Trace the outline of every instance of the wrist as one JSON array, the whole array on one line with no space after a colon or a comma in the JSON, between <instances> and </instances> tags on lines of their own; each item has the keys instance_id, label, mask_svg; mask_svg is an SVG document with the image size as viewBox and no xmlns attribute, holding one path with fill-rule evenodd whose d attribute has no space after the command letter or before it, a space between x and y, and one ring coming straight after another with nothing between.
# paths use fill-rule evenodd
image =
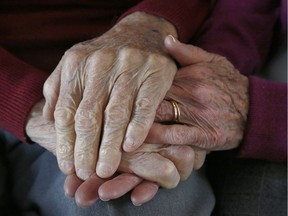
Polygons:
<instances>
[{"instance_id":1,"label":"wrist","mask_svg":"<svg viewBox=\"0 0 288 216\"><path fill-rule=\"evenodd\" d=\"M142 51L152 53L158 53L162 54L167 55L166 50L164 43L165 38L169 35L173 35L177 39L177 34L176 29L171 23L160 17L152 15L142 12L135 12L124 18L119 22L108 32L102 38L102 44L109 44L114 46L135 48Z\"/></svg>"},{"instance_id":2,"label":"wrist","mask_svg":"<svg viewBox=\"0 0 288 216\"><path fill-rule=\"evenodd\" d=\"M119 21L119 23L127 25L133 25L138 28L140 27L147 28L154 31L157 31L162 34L164 39L167 35L171 35L176 38L178 38L176 27L171 23L165 19L161 17L153 15L143 12L135 12L125 17L125 18Z\"/></svg>"}]
</instances>

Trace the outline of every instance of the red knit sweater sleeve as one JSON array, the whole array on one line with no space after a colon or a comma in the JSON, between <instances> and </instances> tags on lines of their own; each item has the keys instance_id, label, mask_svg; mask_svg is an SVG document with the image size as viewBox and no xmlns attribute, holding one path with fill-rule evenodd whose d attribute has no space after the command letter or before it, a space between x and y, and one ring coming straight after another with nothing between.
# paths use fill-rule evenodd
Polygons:
<instances>
[{"instance_id":1,"label":"red knit sweater sleeve","mask_svg":"<svg viewBox=\"0 0 288 216\"><path fill-rule=\"evenodd\" d=\"M183 42L186 42L192 38L207 15L209 11L210 5L210 0L164 0L160 1L150 0L143 0L138 4L127 11L120 17L120 19L134 12L139 11L144 12L164 18L174 25L176 27L179 39Z\"/></svg>"},{"instance_id":2,"label":"red knit sweater sleeve","mask_svg":"<svg viewBox=\"0 0 288 216\"><path fill-rule=\"evenodd\" d=\"M28 138L25 134L25 126L28 115L33 105L43 97L42 92L42 88L44 83L48 76L49 75L19 60L3 49L0 48L0 108L0 128L12 133L16 136L23 141L27 142Z\"/></svg>"},{"instance_id":3,"label":"red knit sweater sleeve","mask_svg":"<svg viewBox=\"0 0 288 216\"><path fill-rule=\"evenodd\" d=\"M278 83L261 79L250 75L249 79L250 87L249 91L250 99L250 106L245 137L239 150L239 156L261 159L267 159L277 161L283 161L287 160L287 83Z\"/></svg>"},{"instance_id":4,"label":"red knit sweater sleeve","mask_svg":"<svg viewBox=\"0 0 288 216\"><path fill-rule=\"evenodd\" d=\"M272 160L285 160L287 157L287 84L275 83L257 78L252 74L263 66L272 43L273 34L275 33L275 27L279 19L279 13L281 5L281 1L269 0L243 0L239 1L229 0L218 0L211 16L206 23L201 36L197 42L197 45L211 52L219 54L228 58L240 72L249 77L249 110L244 139L238 150L239 155L243 157L258 158Z\"/></svg>"}]
</instances>

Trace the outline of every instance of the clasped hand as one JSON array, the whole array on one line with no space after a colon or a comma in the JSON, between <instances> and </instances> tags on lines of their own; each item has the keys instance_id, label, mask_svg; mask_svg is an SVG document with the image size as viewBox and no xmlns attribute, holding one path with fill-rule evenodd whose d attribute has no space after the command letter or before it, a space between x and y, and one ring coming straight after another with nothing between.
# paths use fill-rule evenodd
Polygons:
<instances>
[{"instance_id":1,"label":"clasped hand","mask_svg":"<svg viewBox=\"0 0 288 216\"><path fill-rule=\"evenodd\" d=\"M144 144L135 151L130 153L123 152L120 164L118 168L118 174L108 179L101 179L94 172L87 180L83 182L74 174L68 176L65 183L65 190L68 195L75 197L79 206L88 206L94 203L98 197L104 200L116 199L132 189L131 200L136 205L142 204L153 198L157 191L159 186L170 188L176 187L180 180L184 180L189 177L193 169L198 169L203 165L206 154L204 151L195 151L189 146L183 146L159 144ZM26 128L27 133L31 139L54 154L56 154L56 133L54 124L43 118L42 112L44 100L35 105L30 115Z\"/></svg>"},{"instance_id":2,"label":"clasped hand","mask_svg":"<svg viewBox=\"0 0 288 216\"><path fill-rule=\"evenodd\" d=\"M138 150L131 153L123 153L119 168L119 171L137 174L147 180L146 183L150 183L158 178L157 167L162 164L169 170L170 162L175 165L172 172L164 174L157 183L165 187L171 187L171 184L167 186L167 181L176 183L173 187L177 185L180 176L184 179L189 176L193 168L199 168L203 164L206 151L231 149L237 147L243 137L248 110L248 79L239 73L228 60L220 56L208 53L198 48L191 45L185 45L176 41L171 37L166 37L165 44L168 51L183 67L177 72L172 86L166 95L166 99L159 106L156 113L156 121L160 123L154 123L151 128L146 139L147 143L158 143L157 145L143 144ZM27 133L35 141L41 143L45 148L45 137L33 129L37 123L39 127L47 125L47 122L40 113L37 120L37 115L31 118L27 126ZM173 117L172 105L166 100L174 100L178 103L181 111L181 115L178 124L160 124L167 121L170 122ZM51 130L53 131L54 124L49 123L46 131L51 139ZM55 146L51 149L51 141L46 142L46 149L55 150ZM189 149L185 149L189 145L194 146L195 150ZM143 167L148 170L141 170L139 164ZM189 157L189 152L192 152L193 157ZM158 144L164 144L164 147ZM44 122L42 125L41 118ZM186 147L183 149L178 147ZM151 157L149 156L152 151Z\"/></svg>"},{"instance_id":3,"label":"clasped hand","mask_svg":"<svg viewBox=\"0 0 288 216\"><path fill-rule=\"evenodd\" d=\"M172 86L166 96L167 101L163 101L158 109L163 111L157 112L164 115L156 115L156 121L162 122L171 119L171 115L173 115L171 105L168 101L172 100L177 102L181 112L179 124L166 125L162 124L153 124L146 141L150 143L158 143L188 145L208 151L233 149L238 147L243 138L247 119L249 101L248 86L248 78L244 76L225 58L219 55L209 53L195 46L183 44L168 37L166 40L166 46L169 51L182 67L177 72Z\"/></svg>"},{"instance_id":4,"label":"clasped hand","mask_svg":"<svg viewBox=\"0 0 288 216\"><path fill-rule=\"evenodd\" d=\"M126 17L101 37L77 44L67 51L55 70L44 85L44 94L46 101L43 114L49 120L55 120L56 134L56 154L60 169L66 174L76 173L81 179L85 180L96 170L98 176L105 178L112 176L119 166L123 147L125 151L130 152L136 149L143 143L154 120L156 109L170 87L177 69L175 63L166 53L163 43L165 36L172 33L176 34L173 26L162 19L148 14L138 12Z\"/></svg>"}]
</instances>

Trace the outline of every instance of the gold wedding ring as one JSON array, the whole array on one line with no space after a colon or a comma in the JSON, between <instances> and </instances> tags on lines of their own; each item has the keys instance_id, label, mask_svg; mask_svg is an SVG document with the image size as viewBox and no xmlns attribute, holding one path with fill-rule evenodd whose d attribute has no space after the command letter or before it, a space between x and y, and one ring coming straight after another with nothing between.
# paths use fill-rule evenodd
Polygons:
<instances>
[{"instance_id":1,"label":"gold wedding ring","mask_svg":"<svg viewBox=\"0 0 288 216\"><path fill-rule=\"evenodd\" d=\"M173 100L169 100L173 107L174 114L174 118L173 121L178 122L180 121L180 116L181 112L180 114L180 109L177 102Z\"/></svg>"}]
</instances>

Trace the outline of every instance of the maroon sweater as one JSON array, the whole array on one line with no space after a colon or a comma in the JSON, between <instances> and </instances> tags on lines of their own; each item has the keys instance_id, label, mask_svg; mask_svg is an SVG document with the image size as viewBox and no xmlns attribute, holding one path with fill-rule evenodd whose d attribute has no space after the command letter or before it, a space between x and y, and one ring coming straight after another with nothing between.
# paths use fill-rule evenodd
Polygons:
<instances>
[{"instance_id":1,"label":"maroon sweater","mask_svg":"<svg viewBox=\"0 0 288 216\"><path fill-rule=\"evenodd\" d=\"M201 36L197 42L198 45L211 52L217 53L228 58L240 72L249 77L249 94L250 98L248 118L244 139L239 149L240 156L281 161L287 160L287 83L277 83L261 79L252 75L256 72L259 72L267 59L269 51L277 49L279 45L286 46L287 30L287 0L243 0L239 1L229 0L218 0L211 16L207 21Z\"/></svg>"},{"instance_id":2,"label":"maroon sweater","mask_svg":"<svg viewBox=\"0 0 288 216\"><path fill-rule=\"evenodd\" d=\"M56 65L64 51L74 44L100 35L110 28L115 20L129 7L124 16L135 11L141 11L164 17L176 26L181 41L186 42L194 37L198 28L207 14L208 8L207 1L201 0L172 0L145 0L133 7L137 1L129 0L122 0L120 5L118 0L103 1L53 0L46 1L26 0L16 4L8 0L2 0L0 4L0 36L1 46L13 53L14 57L3 49L0 49L0 127L14 134L22 140L27 141L24 129L28 114L32 106L43 97L42 92L42 86L49 74L41 71L51 72ZM286 87L282 84L266 82L250 75L260 67L268 52L272 36L270 30L276 26L280 5L272 2L276 0L245 0L241 1L227 0L219 0L211 17L206 24L202 35L198 40L199 45L208 50L226 56L244 74L250 77L250 105L248 122L244 140L239 150L242 156L276 160L286 160L287 156L286 151L286 128ZM249 28L255 25L261 24L259 28ZM264 31L262 23L269 28Z\"/></svg>"}]
</instances>

